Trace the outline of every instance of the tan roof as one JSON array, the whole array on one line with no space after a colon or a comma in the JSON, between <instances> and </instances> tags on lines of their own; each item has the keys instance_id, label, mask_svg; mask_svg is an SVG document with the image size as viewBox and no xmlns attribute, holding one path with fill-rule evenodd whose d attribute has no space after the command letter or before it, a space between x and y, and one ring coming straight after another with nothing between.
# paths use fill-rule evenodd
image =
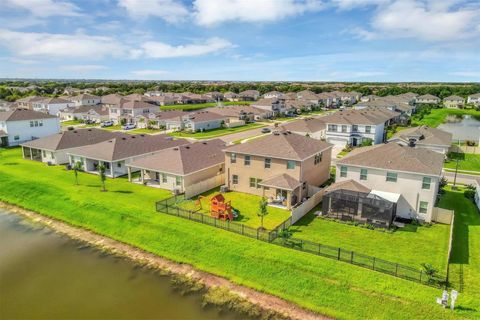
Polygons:
<instances>
[{"instance_id":1,"label":"tan roof","mask_svg":"<svg viewBox=\"0 0 480 320\"><path fill-rule=\"evenodd\" d=\"M183 116L189 113L181 110L166 110L164 111L163 111L155 113L155 118L159 120L165 120L182 117Z\"/></svg>"},{"instance_id":2,"label":"tan roof","mask_svg":"<svg viewBox=\"0 0 480 320\"><path fill-rule=\"evenodd\" d=\"M257 105L262 106L271 106L278 101L278 98L262 98L252 104L253 106Z\"/></svg>"},{"instance_id":3,"label":"tan roof","mask_svg":"<svg viewBox=\"0 0 480 320\"><path fill-rule=\"evenodd\" d=\"M326 123L337 124L352 124L359 125L357 124L368 125L375 125L383 123L393 118L397 117L399 113L389 110L385 108L374 108L370 107L363 109L355 109L341 110L326 116L320 118Z\"/></svg>"},{"instance_id":4,"label":"tan roof","mask_svg":"<svg viewBox=\"0 0 480 320\"><path fill-rule=\"evenodd\" d=\"M242 113L258 115L264 114L268 111L258 108L254 107L250 105L232 105L228 106L225 106L209 108L208 111L224 116L233 116L231 117L240 116Z\"/></svg>"},{"instance_id":5,"label":"tan roof","mask_svg":"<svg viewBox=\"0 0 480 320\"><path fill-rule=\"evenodd\" d=\"M445 101L464 101L464 98L459 96L454 95L444 98Z\"/></svg>"},{"instance_id":6,"label":"tan roof","mask_svg":"<svg viewBox=\"0 0 480 320\"><path fill-rule=\"evenodd\" d=\"M430 94L427 94L419 96L418 95L417 100L440 100L440 98L436 96Z\"/></svg>"},{"instance_id":7,"label":"tan roof","mask_svg":"<svg viewBox=\"0 0 480 320\"><path fill-rule=\"evenodd\" d=\"M109 113L107 108L101 105L92 106L90 105L80 105L82 106L74 107L69 107L61 110L61 112L67 113L78 114L89 113L87 112L93 111L101 115L106 115Z\"/></svg>"},{"instance_id":8,"label":"tan roof","mask_svg":"<svg viewBox=\"0 0 480 320\"><path fill-rule=\"evenodd\" d=\"M443 168L444 156L440 153L427 149L404 146L391 142L391 143L375 145L375 146L357 148L336 163L340 164L351 165L389 170L427 174L440 176Z\"/></svg>"},{"instance_id":9,"label":"tan roof","mask_svg":"<svg viewBox=\"0 0 480 320\"><path fill-rule=\"evenodd\" d=\"M412 138L417 140L416 144L427 145L439 145L450 146L452 143L452 134L436 128L432 128L427 126L420 126L406 129L396 133L390 140L402 140L407 143Z\"/></svg>"},{"instance_id":10,"label":"tan roof","mask_svg":"<svg viewBox=\"0 0 480 320\"><path fill-rule=\"evenodd\" d=\"M122 95L118 94L110 94L108 95L102 96L101 99L102 103L106 104L115 105L119 105L124 102L127 101Z\"/></svg>"},{"instance_id":11,"label":"tan roof","mask_svg":"<svg viewBox=\"0 0 480 320\"><path fill-rule=\"evenodd\" d=\"M285 173L283 173L264 180L259 183L261 186L277 188L285 190L292 190L296 189L299 185L301 185L300 181Z\"/></svg>"},{"instance_id":12,"label":"tan roof","mask_svg":"<svg viewBox=\"0 0 480 320\"><path fill-rule=\"evenodd\" d=\"M286 129L284 130L288 130L298 132L302 132L313 133L325 130L326 126L326 123L320 118L305 118L298 120L286 123L287 124L283 124L280 126Z\"/></svg>"},{"instance_id":13,"label":"tan roof","mask_svg":"<svg viewBox=\"0 0 480 320\"><path fill-rule=\"evenodd\" d=\"M188 140L180 139L175 140L166 135L141 135L126 135L95 144L81 147L75 149L70 152L72 154L94 159L109 161L113 161L120 160L161 150L189 143Z\"/></svg>"},{"instance_id":14,"label":"tan roof","mask_svg":"<svg viewBox=\"0 0 480 320\"><path fill-rule=\"evenodd\" d=\"M247 142L229 147L224 151L230 152L268 157L301 161L314 155L326 149L331 148L332 145L326 142L285 131L277 132L267 136L251 140Z\"/></svg>"},{"instance_id":15,"label":"tan roof","mask_svg":"<svg viewBox=\"0 0 480 320\"><path fill-rule=\"evenodd\" d=\"M12 121L33 120L44 119L57 118L54 116L49 114L21 108L18 108L13 110L2 112L0 112L0 121Z\"/></svg>"},{"instance_id":16,"label":"tan roof","mask_svg":"<svg viewBox=\"0 0 480 320\"><path fill-rule=\"evenodd\" d=\"M248 97L252 96L251 97L260 95L260 92L256 90L246 90L241 92L240 91L239 96L245 97L248 96Z\"/></svg>"},{"instance_id":17,"label":"tan roof","mask_svg":"<svg viewBox=\"0 0 480 320\"><path fill-rule=\"evenodd\" d=\"M202 122L216 120L220 120L225 118L225 116L215 113L207 111L200 111L196 112L191 112L184 116L185 119L187 116L189 120L193 122Z\"/></svg>"},{"instance_id":18,"label":"tan roof","mask_svg":"<svg viewBox=\"0 0 480 320\"><path fill-rule=\"evenodd\" d=\"M139 109L154 108L158 109L158 106L153 104L148 103L143 101L132 100L128 100L122 104L122 108L127 109Z\"/></svg>"},{"instance_id":19,"label":"tan roof","mask_svg":"<svg viewBox=\"0 0 480 320\"><path fill-rule=\"evenodd\" d=\"M73 148L97 143L117 137L126 136L126 134L112 132L99 129L91 128L87 129L69 130L59 133L51 135L24 143L22 146L30 147L38 149L44 149L53 151Z\"/></svg>"},{"instance_id":20,"label":"tan roof","mask_svg":"<svg viewBox=\"0 0 480 320\"><path fill-rule=\"evenodd\" d=\"M59 98L52 97L54 98L43 98L45 99L41 100L41 103L50 104L60 104L71 103L71 101L63 98L57 97Z\"/></svg>"},{"instance_id":21,"label":"tan roof","mask_svg":"<svg viewBox=\"0 0 480 320\"><path fill-rule=\"evenodd\" d=\"M371 190L367 187L354 180L345 180L343 181L337 182L331 185L325 189L326 193L338 190L344 190L357 192L366 193L370 193Z\"/></svg>"},{"instance_id":22,"label":"tan roof","mask_svg":"<svg viewBox=\"0 0 480 320\"><path fill-rule=\"evenodd\" d=\"M30 96L22 98L21 98L15 101L18 102L34 102L39 101L45 99L45 97L39 96Z\"/></svg>"},{"instance_id":23,"label":"tan roof","mask_svg":"<svg viewBox=\"0 0 480 320\"><path fill-rule=\"evenodd\" d=\"M92 95L87 93L83 93L75 96L70 97L71 100L81 100L96 99L100 99L100 97L98 96Z\"/></svg>"},{"instance_id":24,"label":"tan roof","mask_svg":"<svg viewBox=\"0 0 480 320\"><path fill-rule=\"evenodd\" d=\"M198 142L163 150L153 155L133 161L129 166L160 172L170 173L177 175L186 175L217 165L224 163L225 159L223 149L225 146L225 142L219 139L215 139L202 142Z\"/></svg>"}]
</instances>

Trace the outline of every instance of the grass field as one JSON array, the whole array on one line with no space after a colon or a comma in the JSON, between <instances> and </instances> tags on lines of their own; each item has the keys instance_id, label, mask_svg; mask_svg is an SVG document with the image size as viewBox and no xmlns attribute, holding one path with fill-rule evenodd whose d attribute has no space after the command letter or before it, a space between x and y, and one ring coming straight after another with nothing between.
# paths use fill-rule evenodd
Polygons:
<instances>
[{"instance_id":1,"label":"grass field","mask_svg":"<svg viewBox=\"0 0 480 320\"><path fill-rule=\"evenodd\" d=\"M430 263L438 269L441 273L446 274L449 232L449 226L437 224L430 227L426 227L409 225L392 233L375 230L371 230L357 226L350 225L315 217L313 211L305 216L292 227L293 237L354 251L373 256L390 261L394 261L409 266L416 268L420 268L421 263ZM413 243L422 243L427 245L412 247Z\"/></svg>"},{"instance_id":2,"label":"grass field","mask_svg":"<svg viewBox=\"0 0 480 320\"><path fill-rule=\"evenodd\" d=\"M126 131L127 133L136 134L151 134L160 133L164 131L165 130L155 129L141 128L137 128L132 130Z\"/></svg>"},{"instance_id":3,"label":"grass field","mask_svg":"<svg viewBox=\"0 0 480 320\"><path fill-rule=\"evenodd\" d=\"M459 159L458 169L466 171L480 171L480 154L457 153L449 153L449 160L444 163L444 168L452 169L456 169L457 162L456 159Z\"/></svg>"},{"instance_id":4,"label":"grass field","mask_svg":"<svg viewBox=\"0 0 480 320\"><path fill-rule=\"evenodd\" d=\"M78 120L67 120L69 121L64 121L60 122L61 126L69 126L82 124L84 123Z\"/></svg>"},{"instance_id":5,"label":"grass field","mask_svg":"<svg viewBox=\"0 0 480 320\"><path fill-rule=\"evenodd\" d=\"M222 136L239 132L246 131L257 128L265 127L267 124L254 123L250 123L245 125L237 127L231 128L221 128L200 132L191 133L187 132L177 132L169 133L170 136L185 138L208 139Z\"/></svg>"},{"instance_id":6,"label":"grass field","mask_svg":"<svg viewBox=\"0 0 480 320\"><path fill-rule=\"evenodd\" d=\"M191 104L181 104L169 105L161 106L160 109L163 110L180 110L189 111L207 108L212 107L219 105L215 102L209 102L211 103ZM225 106L234 105L249 105L253 103L253 101L244 101L234 102L226 101L221 103Z\"/></svg>"},{"instance_id":7,"label":"grass field","mask_svg":"<svg viewBox=\"0 0 480 320\"><path fill-rule=\"evenodd\" d=\"M118 124L119 125L115 125L106 127L102 127L102 129L110 131L115 131L122 130L122 125Z\"/></svg>"},{"instance_id":8,"label":"grass field","mask_svg":"<svg viewBox=\"0 0 480 320\"><path fill-rule=\"evenodd\" d=\"M335 318L349 319L445 319L478 318L479 313L474 304L479 295L470 290L460 294L457 306L463 309L453 312L440 308L435 302L435 297L441 296L440 290L336 261L276 246L187 220L155 212L154 202L169 196L169 192L129 183L124 179L107 179L107 192L100 192L100 181L97 175L79 174L80 185L75 187L73 172L68 172L62 167L49 167L44 164L22 159L20 148L0 150L0 199L43 214L121 241L178 262L190 264L199 269L225 277L236 283L244 285L290 300L304 307ZM478 236L471 236L474 230L470 227L470 255L477 253L477 257L470 256L471 262L476 261L478 269ZM427 244L412 243L412 250Z\"/></svg>"},{"instance_id":9,"label":"grass field","mask_svg":"<svg viewBox=\"0 0 480 320\"><path fill-rule=\"evenodd\" d=\"M259 208L259 204L261 200L260 196L253 195L237 192L229 192L223 194L227 201L231 201L231 205L236 209L240 211L239 216L235 221L250 227L257 228L261 226L261 221L257 214ZM210 214L210 200L214 195L218 194L219 189L217 188L202 194L201 207L195 205L196 198L182 202L177 206L189 210L197 210L208 215ZM264 217L264 227L271 230L278 226L290 216L290 211L284 209L272 207L267 208L269 214Z\"/></svg>"},{"instance_id":10,"label":"grass field","mask_svg":"<svg viewBox=\"0 0 480 320\"><path fill-rule=\"evenodd\" d=\"M441 207L455 210L454 237L452 254L452 258L450 266L450 280L456 288L461 290L460 295L463 296L462 304L459 308L459 313L464 314L474 314L480 320L480 214L474 203L463 195L463 189L456 191L449 189L447 193L441 198L439 205Z\"/></svg>"},{"instance_id":11,"label":"grass field","mask_svg":"<svg viewBox=\"0 0 480 320\"><path fill-rule=\"evenodd\" d=\"M420 120L415 119L415 117L412 117L412 125L416 126L423 125L427 125L431 127L436 127L443 123L448 115L456 115L460 116L463 115L467 115L480 116L480 111L469 109L449 109L443 108L441 109L432 109L431 112Z\"/></svg>"}]
</instances>

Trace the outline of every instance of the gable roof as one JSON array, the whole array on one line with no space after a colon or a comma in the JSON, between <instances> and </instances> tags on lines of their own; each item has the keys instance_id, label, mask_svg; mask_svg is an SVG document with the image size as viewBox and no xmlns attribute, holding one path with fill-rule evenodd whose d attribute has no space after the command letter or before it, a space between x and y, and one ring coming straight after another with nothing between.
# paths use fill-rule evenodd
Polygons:
<instances>
[{"instance_id":1,"label":"gable roof","mask_svg":"<svg viewBox=\"0 0 480 320\"><path fill-rule=\"evenodd\" d=\"M119 105L122 103L128 101L122 95L118 94L114 93L116 94L112 94L106 95L101 97L101 102L105 104L115 105Z\"/></svg>"},{"instance_id":2,"label":"gable roof","mask_svg":"<svg viewBox=\"0 0 480 320\"><path fill-rule=\"evenodd\" d=\"M464 98L456 95L453 95L449 96L443 99L446 101L464 101Z\"/></svg>"},{"instance_id":3,"label":"gable roof","mask_svg":"<svg viewBox=\"0 0 480 320\"><path fill-rule=\"evenodd\" d=\"M345 180L343 181L337 182L329 186L325 189L325 193L326 193L338 190L344 190L357 192L366 193L370 193L371 191L372 190L362 184L354 180Z\"/></svg>"},{"instance_id":4,"label":"gable roof","mask_svg":"<svg viewBox=\"0 0 480 320\"><path fill-rule=\"evenodd\" d=\"M29 109L19 108L16 109L4 112L0 112L0 121L12 121L33 120L46 119L57 118L57 117L46 113L34 111Z\"/></svg>"},{"instance_id":5,"label":"gable roof","mask_svg":"<svg viewBox=\"0 0 480 320\"><path fill-rule=\"evenodd\" d=\"M195 112L190 112L186 115L183 116L184 119L188 119L190 121L194 123L201 122L219 120L225 119L225 116L213 112L205 111L199 111Z\"/></svg>"},{"instance_id":6,"label":"gable roof","mask_svg":"<svg viewBox=\"0 0 480 320\"><path fill-rule=\"evenodd\" d=\"M170 173L177 175L186 175L217 165L224 163L225 159L223 149L225 146L225 142L219 139L211 140L178 146L173 148L163 150L153 155L138 159L132 162L129 166L160 172Z\"/></svg>"},{"instance_id":7,"label":"gable roof","mask_svg":"<svg viewBox=\"0 0 480 320\"><path fill-rule=\"evenodd\" d=\"M420 126L402 130L394 135L389 141L400 140L405 141L403 142L408 143L411 138L418 140L416 142L417 145L439 145L450 146L452 142L452 134L436 128L432 128L427 126Z\"/></svg>"},{"instance_id":8,"label":"gable roof","mask_svg":"<svg viewBox=\"0 0 480 320\"><path fill-rule=\"evenodd\" d=\"M60 97L55 97L51 98L44 98L44 99L39 101L40 103L49 104L60 104L71 103L71 101Z\"/></svg>"},{"instance_id":9,"label":"gable roof","mask_svg":"<svg viewBox=\"0 0 480 320\"><path fill-rule=\"evenodd\" d=\"M326 125L325 121L320 118L304 118L298 120L286 123L281 125L281 127L285 128L287 130L299 132L315 133L326 129Z\"/></svg>"},{"instance_id":10,"label":"gable roof","mask_svg":"<svg viewBox=\"0 0 480 320\"><path fill-rule=\"evenodd\" d=\"M214 107L207 109L211 112L224 116L228 116L235 117L239 116L244 113L246 114L250 114L259 115L266 114L268 111L249 105L232 105L228 106L224 106Z\"/></svg>"},{"instance_id":11,"label":"gable roof","mask_svg":"<svg viewBox=\"0 0 480 320\"><path fill-rule=\"evenodd\" d=\"M440 98L436 96L430 94L427 94L419 96L415 99L420 100L440 100Z\"/></svg>"},{"instance_id":12,"label":"gable roof","mask_svg":"<svg viewBox=\"0 0 480 320\"><path fill-rule=\"evenodd\" d=\"M352 124L375 125L380 124L398 116L400 114L390 110L386 108L377 108L370 107L362 109L353 109L341 110L329 115L320 118L326 123L339 124Z\"/></svg>"},{"instance_id":13,"label":"gable roof","mask_svg":"<svg viewBox=\"0 0 480 320\"><path fill-rule=\"evenodd\" d=\"M52 151L67 149L98 143L116 137L124 136L126 134L117 133L99 129L92 128L88 129L69 130L58 133L24 143L22 146L30 147L38 149L44 149Z\"/></svg>"},{"instance_id":14,"label":"gable roof","mask_svg":"<svg viewBox=\"0 0 480 320\"><path fill-rule=\"evenodd\" d=\"M224 150L228 152L262 156L275 158L301 161L333 146L329 143L287 131L281 131L283 132L278 132L240 144L234 145Z\"/></svg>"},{"instance_id":15,"label":"gable roof","mask_svg":"<svg viewBox=\"0 0 480 320\"><path fill-rule=\"evenodd\" d=\"M277 188L285 190L293 190L297 188L297 187L301 185L300 181L285 173L281 173L283 174L276 175L270 178L264 180L259 183L261 186Z\"/></svg>"},{"instance_id":16,"label":"gable roof","mask_svg":"<svg viewBox=\"0 0 480 320\"><path fill-rule=\"evenodd\" d=\"M128 100L122 104L122 108L127 109L138 109L153 108L157 108L158 110L158 106L153 104L142 101L132 100Z\"/></svg>"},{"instance_id":17,"label":"gable roof","mask_svg":"<svg viewBox=\"0 0 480 320\"><path fill-rule=\"evenodd\" d=\"M70 154L82 156L88 158L96 159L106 161L113 161L120 160L161 150L189 143L187 140L181 139L175 140L165 134L157 135L134 135L124 134L124 135L95 144L80 147L72 150Z\"/></svg>"},{"instance_id":18,"label":"gable roof","mask_svg":"<svg viewBox=\"0 0 480 320\"><path fill-rule=\"evenodd\" d=\"M400 171L440 176L442 172L444 157L441 153L421 148L414 148L406 146L402 146L396 143L392 142L391 143L375 145L375 146L357 148L336 163L340 165L351 165L382 169L387 170Z\"/></svg>"},{"instance_id":19,"label":"gable roof","mask_svg":"<svg viewBox=\"0 0 480 320\"><path fill-rule=\"evenodd\" d=\"M92 95L87 93L83 93L78 95L70 97L69 99L74 101L81 100L96 99L100 99L100 97L98 96Z\"/></svg>"}]
</instances>

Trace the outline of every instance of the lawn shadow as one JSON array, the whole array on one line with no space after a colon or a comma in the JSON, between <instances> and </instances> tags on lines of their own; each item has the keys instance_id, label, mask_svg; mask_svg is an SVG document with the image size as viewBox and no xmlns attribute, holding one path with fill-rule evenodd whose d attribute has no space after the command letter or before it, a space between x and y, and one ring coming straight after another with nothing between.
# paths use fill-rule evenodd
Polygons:
<instances>
[{"instance_id":1,"label":"lawn shadow","mask_svg":"<svg viewBox=\"0 0 480 320\"><path fill-rule=\"evenodd\" d=\"M127 194L131 194L134 192L132 191L118 190L112 192L116 193Z\"/></svg>"},{"instance_id":2,"label":"lawn shadow","mask_svg":"<svg viewBox=\"0 0 480 320\"><path fill-rule=\"evenodd\" d=\"M480 215L475 205L471 201L468 206L473 206L471 210L466 209L461 211L457 210L455 213L455 218L453 232L453 238L452 253L450 263L455 264L469 264L469 257L470 253L469 248L469 230L470 226L476 226L480 225Z\"/></svg>"},{"instance_id":3,"label":"lawn shadow","mask_svg":"<svg viewBox=\"0 0 480 320\"><path fill-rule=\"evenodd\" d=\"M296 222L294 226L307 226L311 224L317 217L313 212L310 212L308 213L298 221Z\"/></svg>"},{"instance_id":4,"label":"lawn shadow","mask_svg":"<svg viewBox=\"0 0 480 320\"><path fill-rule=\"evenodd\" d=\"M84 186L87 186L85 187L96 188L100 188L101 186L102 185L89 184Z\"/></svg>"},{"instance_id":5,"label":"lawn shadow","mask_svg":"<svg viewBox=\"0 0 480 320\"><path fill-rule=\"evenodd\" d=\"M8 166L12 166L20 164L17 162L7 162L9 163L4 163L4 165Z\"/></svg>"},{"instance_id":6,"label":"lawn shadow","mask_svg":"<svg viewBox=\"0 0 480 320\"><path fill-rule=\"evenodd\" d=\"M400 227L395 230L396 233L405 232L417 232L419 226L411 223L405 223L405 225L404 227Z\"/></svg>"}]
</instances>

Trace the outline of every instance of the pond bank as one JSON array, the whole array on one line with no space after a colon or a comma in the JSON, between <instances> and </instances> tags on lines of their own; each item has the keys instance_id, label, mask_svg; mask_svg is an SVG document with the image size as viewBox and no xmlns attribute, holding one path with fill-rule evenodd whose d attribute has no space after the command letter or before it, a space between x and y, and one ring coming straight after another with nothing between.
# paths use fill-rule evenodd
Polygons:
<instances>
[{"instance_id":1,"label":"pond bank","mask_svg":"<svg viewBox=\"0 0 480 320\"><path fill-rule=\"evenodd\" d=\"M193 291L200 290L204 288L207 292L204 299L206 303L220 305L237 312L242 312L250 316L273 319L291 318L296 319L326 319L326 318L303 309L294 304L273 296L234 284L227 280L195 269L190 265L176 263L115 240L99 235L87 230L71 226L66 223L15 206L0 202L0 207L23 216L29 219L47 226L60 233L102 249L111 254L128 258L142 265L169 273L174 276L176 282Z\"/></svg>"}]
</instances>

